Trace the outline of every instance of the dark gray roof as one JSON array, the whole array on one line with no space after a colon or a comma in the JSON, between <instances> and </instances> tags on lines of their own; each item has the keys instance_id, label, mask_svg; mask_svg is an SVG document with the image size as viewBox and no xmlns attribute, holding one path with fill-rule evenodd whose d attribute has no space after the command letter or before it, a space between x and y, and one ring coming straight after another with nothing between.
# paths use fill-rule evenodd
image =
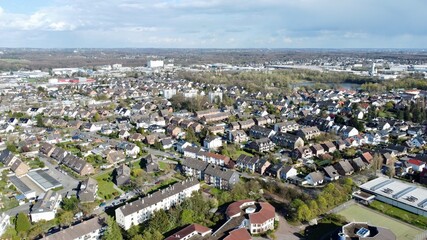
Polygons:
<instances>
[{"instance_id":1,"label":"dark gray roof","mask_svg":"<svg viewBox=\"0 0 427 240\"><path fill-rule=\"evenodd\" d=\"M259 158L255 156L252 157L244 154L241 154L236 161L238 163L240 163L248 165L250 164L251 165L256 164L259 160Z\"/></svg>"},{"instance_id":2,"label":"dark gray roof","mask_svg":"<svg viewBox=\"0 0 427 240\"><path fill-rule=\"evenodd\" d=\"M33 190L31 189L23 182L18 178L16 176L12 176L9 178L12 183L18 190L24 194L26 194L32 192Z\"/></svg>"},{"instance_id":3,"label":"dark gray roof","mask_svg":"<svg viewBox=\"0 0 427 240\"><path fill-rule=\"evenodd\" d=\"M102 228L105 225L104 220L100 219L97 217L88 220L80 223L63 230L51 235L41 238L44 240L61 240L78 239L83 236L87 235L90 233Z\"/></svg>"},{"instance_id":4,"label":"dark gray roof","mask_svg":"<svg viewBox=\"0 0 427 240\"><path fill-rule=\"evenodd\" d=\"M181 165L194 169L202 171L205 170L208 165L208 163L197 159L191 158L185 158L181 163Z\"/></svg>"},{"instance_id":5,"label":"dark gray roof","mask_svg":"<svg viewBox=\"0 0 427 240\"><path fill-rule=\"evenodd\" d=\"M332 166L328 166L324 168L323 169L327 176L331 178L335 178L335 177L339 176L339 175L336 169Z\"/></svg>"},{"instance_id":6,"label":"dark gray roof","mask_svg":"<svg viewBox=\"0 0 427 240\"><path fill-rule=\"evenodd\" d=\"M121 211L125 217L145 208L153 205L159 202L164 199L179 193L186 189L200 183L197 179L187 179L187 180L180 182L174 184L165 189L157 191L152 194L150 194L141 199L138 199L121 207L116 209L116 212Z\"/></svg>"},{"instance_id":7,"label":"dark gray roof","mask_svg":"<svg viewBox=\"0 0 427 240\"><path fill-rule=\"evenodd\" d=\"M205 173L206 174L212 176L218 177L222 179L224 179L228 181L236 174L238 174L236 171L224 168L221 168L217 166L211 165L210 165L206 168Z\"/></svg>"}]
</instances>

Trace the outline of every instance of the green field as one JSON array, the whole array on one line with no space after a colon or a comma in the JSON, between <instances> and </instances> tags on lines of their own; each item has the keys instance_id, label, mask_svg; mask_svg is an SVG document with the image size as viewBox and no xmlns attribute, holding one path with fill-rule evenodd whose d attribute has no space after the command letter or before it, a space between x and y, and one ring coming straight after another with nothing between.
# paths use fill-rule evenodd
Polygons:
<instances>
[{"instance_id":1,"label":"green field","mask_svg":"<svg viewBox=\"0 0 427 240\"><path fill-rule=\"evenodd\" d=\"M394 232L399 240L410 240L415 239L416 236L423 232L419 229L406 224L404 224L395 220L390 217L384 216L378 213L373 210L368 209L368 208L357 205L351 205L351 206L337 213L343 216L349 221L355 221L366 222L370 224L387 228Z\"/></svg>"}]
</instances>

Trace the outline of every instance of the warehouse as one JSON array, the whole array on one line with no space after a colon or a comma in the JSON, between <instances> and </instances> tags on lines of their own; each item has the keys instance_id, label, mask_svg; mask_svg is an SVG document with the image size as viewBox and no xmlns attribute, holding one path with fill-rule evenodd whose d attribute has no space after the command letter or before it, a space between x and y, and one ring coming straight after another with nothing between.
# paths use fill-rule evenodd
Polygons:
<instances>
[{"instance_id":1,"label":"warehouse","mask_svg":"<svg viewBox=\"0 0 427 240\"><path fill-rule=\"evenodd\" d=\"M364 184L360 186L360 189L365 192L375 195L375 199L416 214L424 216L427 216L427 189L413 184L407 183L393 179L383 177L379 177Z\"/></svg>"}]
</instances>

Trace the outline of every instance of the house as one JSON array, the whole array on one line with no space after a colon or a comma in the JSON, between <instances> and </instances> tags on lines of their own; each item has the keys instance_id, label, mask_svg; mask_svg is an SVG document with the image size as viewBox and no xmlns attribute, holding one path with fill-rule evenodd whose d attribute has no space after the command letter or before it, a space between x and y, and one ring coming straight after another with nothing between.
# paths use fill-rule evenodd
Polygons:
<instances>
[{"instance_id":1,"label":"house","mask_svg":"<svg viewBox=\"0 0 427 240\"><path fill-rule=\"evenodd\" d=\"M83 176L95 173L94 172L94 167L90 164L86 162L86 161L71 154L67 154L62 160L61 163L70 168L77 173L82 176Z\"/></svg>"},{"instance_id":2,"label":"house","mask_svg":"<svg viewBox=\"0 0 427 240\"><path fill-rule=\"evenodd\" d=\"M324 180L324 174L318 171L317 172L313 172L309 174L304 178L307 182L307 184L314 186L320 185L322 184Z\"/></svg>"},{"instance_id":3,"label":"house","mask_svg":"<svg viewBox=\"0 0 427 240\"><path fill-rule=\"evenodd\" d=\"M222 240L252 240L252 238L248 231L244 228L238 228L233 230L229 232L228 231L228 235Z\"/></svg>"},{"instance_id":4,"label":"house","mask_svg":"<svg viewBox=\"0 0 427 240\"><path fill-rule=\"evenodd\" d=\"M98 188L98 184L96 180L92 178L88 178L80 184L80 189L78 193L78 197L81 203L89 202L93 202L96 200L96 196Z\"/></svg>"},{"instance_id":5,"label":"house","mask_svg":"<svg viewBox=\"0 0 427 240\"><path fill-rule=\"evenodd\" d=\"M173 142L171 138L164 138L166 139L161 139L160 142L162 146L163 149L171 149L173 146Z\"/></svg>"},{"instance_id":6,"label":"house","mask_svg":"<svg viewBox=\"0 0 427 240\"><path fill-rule=\"evenodd\" d=\"M62 199L62 195L57 192L50 190L44 194L43 198L37 201L33 206L30 213L32 223L33 222L37 222L42 220L49 221L55 219L55 215Z\"/></svg>"},{"instance_id":7,"label":"house","mask_svg":"<svg viewBox=\"0 0 427 240\"><path fill-rule=\"evenodd\" d=\"M355 171L360 171L365 169L367 164L361 159L363 158L357 157L359 158L355 158L351 160L351 164L353 167Z\"/></svg>"},{"instance_id":8,"label":"house","mask_svg":"<svg viewBox=\"0 0 427 240\"><path fill-rule=\"evenodd\" d=\"M325 180L328 181L334 181L339 179L339 174L336 169L332 166L326 166L328 167L324 167L323 170L325 174Z\"/></svg>"},{"instance_id":9,"label":"house","mask_svg":"<svg viewBox=\"0 0 427 240\"><path fill-rule=\"evenodd\" d=\"M203 142L203 146L207 149L212 150L219 149L217 148L222 147L222 142L221 138L217 136L210 135L206 137Z\"/></svg>"},{"instance_id":10,"label":"house","mask_svg":"<svg viewBox=\"0 0 427 240\"><path fill-rule=\"evenodd\" d=\"M264 159L260 159L256 164L255 168L255 172L259 173L259 174L263 175L268 168L271 164L268 160Z\"/></svg>"},{"instance_id":11,"label":"house","mask_svg":"<svg viewBox=\"0 0 427 240\"><path fill-rule=\"evenodd\" d=\"M354 171L354 169L348 160L342 160L335 164L334 167L338 172L340 175L345 176L351 175Z\"/></svg>"},{"instance_id":12,"label":"house","mask_svg":"<svg viewBox=\"0 0 427 240\"><path fill-rule=\"evenodd\" d=\"M101 238L106 227L106 223L104 218L95 217L90 219L71 226L72 227L65 228L57 232L47 236L45 236L40 240L97 240Z\"/></svg>"},{"instance_id":13,"label":"house","mask_svg":"<svg viewBox=\"0 0 427 240\"><path fill-rule=\"evenodd\" d=\"M209 164L209 163L192 158L185 158L185 159L181 161L181 165L183 173L188 176L192 177L196 177L197 179L202 180L204 179L204 172L207 167Z\"/></svg>"},{"instance_id":14,"label":"house","mask_svg":"<svg viewBox=\"0 0 427 240\"><path fill-rule=\"evenodd\" d=\"M130 178L131 170L127 165L123 164L120 165L120 166L116 168L115 181L116 185L120 187L121 186L128 185L126 184L130 183Z\"/></svg>"},{"instance_id":15,"label":"house","mask_svg":"<svg viewBox=\"0 0 427 240\"><path fill-rule=\"evenodd\" d=\"M160 170L158 162L158 158L155 156L151 154L150 154L145 157L141 159L145 167L144 167L145 169L144 170L148 173L154 172L158 172Z\"/></svg>"},{"instance_id":16,"label":"house","mask_svg":"<svg viewBox=\"0 0 427 240\"><path fill-rule=\"evenodd\" d=\"M321 131L315 126L313 127L309 127L301 128L301 129L297 131L297 135L303 138L303 139L310 140L320 135L321 133Z\"/></svg>"},{"instance_id":17,"label":"house","mask_svg":"<svg viewBox=\"0 0 427 240\"><path fill-rule=\"evenodd\" d=\"M275 132L279 132L283 133L296 131L299 130L299 124L298 124L294 121L287 121L285 122L280 122L275 124L274 126L274 130Z\"/></svg>"},{"instance_id":18,"label":"house","mask_svg":"<svg viewBox=\"0 0 427 240\"><path fill-rule=\"evenodd\" d=\"M206 183L214 186L220 189L228 190L239 181L240 175L236 171L224 168L214 165L207 165L209 166L205 169L204 178L204 179Z\"/></svg>"},{"instance_id":19,"label":"house","mask_svg":"<svg viewBox=\"0 0 427 240\"><path fill-rule=\"evenodd\" d=\"M210 152L200 151L199 151L197 155L197 158L208 163L220 166L227 166L230 168L232 168L232 162L228 156L223 155Z\"/></svg>"},{"instance_id":20,"label":"house","mask_svg":"<svg viewBox=\"0 0 427 240\"><path fill-rule=\"evenodd\" d=\"M323 146L319 144L315 144L310 147L312 151L313 155L317 156L317 157L325 153L325 151L323 147L321 147Z\"/></svg>"},{"instance_id":21,"label":"house","mask_svg":"<svg viewBox=\"0 0 427 240\"><path fill-rule=\"evenodd\" d=\"M275 134L275 131L271 129L262 127L260 126L254 125L256 126L252 126L249 131L249 136L257 139L264 138L269 138Z\"/></svg>"},{"instance_id":22,"label":"house","mask_svg":"<svg viewBox=\"0 0 427 240\"><path fill-rule=\"evenodd\" d=\"M118 137L121 139L125 139L129 137L130 135L130 133L126 130L123 130L119 131L119 133Z\"/></svg>"},{"instance_id":23,"label":"house","mask_svg":"<svg viewBox=\"0 0 427 240\"><path fill-rule=\"evenodd\" d=\"M359 134L359 132L356 128L352 127L347 127L342 130L341 131L340 133L343 138L346 138L353 137Z\"/></svg>"},{"instance_id":24,"label":"house","mask_svg":"<svg viewBox=\"0 0 427 240\"><path fill-rule=\"evenodd\" d=\"M292 166L283 166L280 172L280 178L284 180L286 180L290 178L296 177L297 175L298 174L296 169Z\"/></svg>"},{"instance_id":25,"label":"house","mask_svg":"<svg viewBox=\"0 0 427 240\"><path fill-rule=\"evenodd\" d=\"M341 151L345 149L346 147L346 143L342 140L337 140L333 142L336 147L337 150Z\"/></svg>"},{"instance_id":26,"label":"house","mask_svg":"<svg viewBox=\"0 0 427 240\"><path fill-rule=\"evenodd\" d=\"M21 176L25 175L30 169L30 168L27 164L23 162L19 159L16 159L8 165L10 168L18 177Z\"/></svg>"},{"instance_id":27,"label":"house","mask_svg":"<svg viewBox=\"0 0 427 240\"><path fill-rule=\"evenodd\" d=\"M426 165L425 162L415 159L411 159L407 161L408 165L412 167L413 170L417 172L421 172Z\"/></svg>"},{"instance_id":28,"label":"house","mask_svg":"<svg viewBox=\"0 0 427 240\"><path fill-rule=\"evenodd\" d=\"M243 154L241 154L236 161L236 166L243 171L248 171L252 173L254 173L256 169L256 165L259 160L259 158L255 156L250 156Z\"/></svg>"},{"instance_id":29,"label":"house","mask_svg":"<svg viewBox=\"0 0 427 240\"><path fill-rule=\"evenodd\" d=\"M294 149L294 151L292 153L293 156L297 158L309 158L313 157L313 153L311 148L309 147L300 147L296 149Z\"/></svg>"},{"instance_id":30,"label":"house","mask_svg":"<svg viewBox=\"0 0 427 240\"><path fill-rule=\"evenodd\" d=\"M245 121L241 121L237 122L239 127L238 129L244 130L249 129L253 126L255 126L255 121L251 119Z\"/></svg>"},{"instance_id":31,"label":"house","mask_svg":"<svg viewBox=\"0 0 427 240\"><path fill-rule=\"evenodd\" d=\"M270 167L265 171L265 175L276 178L280 178L281 177L281 173L283 165L282 163L278 163L276 164L270 165Z\"/></svg>"},{"instance_id":32,"label":"house","mask_svg":"<svg viewBox=\"0 0 427 240\"><path fill-rule=\"evenodd\" d=\"M159 190L142 198L129 202L115 210L116 221L118 225L127 230L133 226L138 225L149 220L153 216L154 212L160 210L160 209L167 210L174 206L178 205L185 199L191 196L193 192L200 190L200 182L196 179L188 179L174 184L165 189Z\"/></svg>"},{"instance_id":33,"label":"house","mask_svg":"<svg viewBox=\"0 0 427 240\"><path fill-rule=\"evenodd\" d=\"M271 204L267 202L258 202L248 199L246 200L242 200L232 203L227 207L226 212L227 219L231 219L244 217L245 221L242 227L248 229L251 234L261 234L273 229L274 229L275 212L275 208ZM241 238L237 238L238 240L243 239Z\"/></svg>"},{"instance_id":34,"label":"house","mask_svg":"<svg viewBox=\"0 0 427 240\"><path fill-rule=\"evenodd\" d=\"M248 141L249 139L248 135L242 130L236 130L232 131L229 131L228 134L228 141L232 143L240 143Z\"/></svg>"},{"instance_id":35,"label":"house","mask_svg":"<svg viewBox=\"0 0 427 240\"><path fill-rule=\"evenodd\" d=\"M193 238L193 237L198 238L205 238L212 234L212 229L206 227L195 223L194 223L190 225L173 234L165 239L166 240L189 240Z\"/></svg>"},{"instance_id":36,"label":"house","mask_svg":"<svg viewBox=\"0 0 427 240\"><path fill-rule=\"evenodd\" d=\"M277 146L293 149L299 148L304 146L304 140L300 137L299 136L287 133L280 132L275 135L271 137L271 139Z\"/></svg>"},{"instance_id":37,"label":"house","mask_svg":"<svg viewBox=\"0 0 427 240\"><path fill-rule=\"evenodd\" d=\"M261 153L273 150L275 148L275 144L268 138L260 138L262 139L257 139L248 143L246 146L247 148Z\"/></svg>"},{"instance_id":38,"label":"house","mask_svg":"<svg viewBox=\"0 0 427 240\"><path fill-rule=\"evenodd\" d=\"M188 146L183 149L183 156L186 157L193 158L197 158L198 154L201 150L199 147Z\"/></svg>"},{"instance_id":39,"label":"house","mask_svg":"<svg viewBox=\"0 0 427 240\"><path fill-rule=\"evenodd\" d=\"M166 129L166 133L175 138L177 138L179 134L181 134L183 132L182 128L181 128L176 125L170 124Z\"/></svg>"},{"instance_id":40,"label":"house","mask_svg":"<svg viewBox=\"0 0 427 240\"><path fill-rule=\"evenodd\" d=\"M370 152L366 152L362 154L361 157L362 160L369 165L370 165L373 159L373 157Z\"/></svg>"},{"instance_id":41,"label":"house","mask_svg":"<svg viewBox=\"0 0 427 240\"><path fill-rule=\"evenodd\" d=\"M121 162L125 161L126 157L123 151L119 150L118 151L116 150L107 149L104 153L107 161L109 163L112 165L117 164Z\"/></svg>"},{"instance_id":42,"label":"house","mask_svg":"<svg viewBox=\"0 0 427 240\"><path fill-rule=\"evenodd\" d=\"M321 144L325 151L329 153L332 153L336 151L337 149L337 147L331 142L329 141Z\"/></svg>"}]
</instances>

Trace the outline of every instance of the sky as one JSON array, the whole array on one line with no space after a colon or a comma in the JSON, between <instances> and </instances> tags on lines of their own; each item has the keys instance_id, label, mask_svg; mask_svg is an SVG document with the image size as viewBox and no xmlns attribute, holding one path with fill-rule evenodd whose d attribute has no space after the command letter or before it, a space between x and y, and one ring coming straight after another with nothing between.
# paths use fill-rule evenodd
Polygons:
<instances>
[{"instance_id":1,"label":"sky","mask_svg":"<svg viewBox=\"0 0 427 240\"><path fill-rule=\"evenodd\" d=\"M0 0L0 47L69 48L427 48L427 43L427 0L244 0Z\"/></svg>"}]
</instances>

